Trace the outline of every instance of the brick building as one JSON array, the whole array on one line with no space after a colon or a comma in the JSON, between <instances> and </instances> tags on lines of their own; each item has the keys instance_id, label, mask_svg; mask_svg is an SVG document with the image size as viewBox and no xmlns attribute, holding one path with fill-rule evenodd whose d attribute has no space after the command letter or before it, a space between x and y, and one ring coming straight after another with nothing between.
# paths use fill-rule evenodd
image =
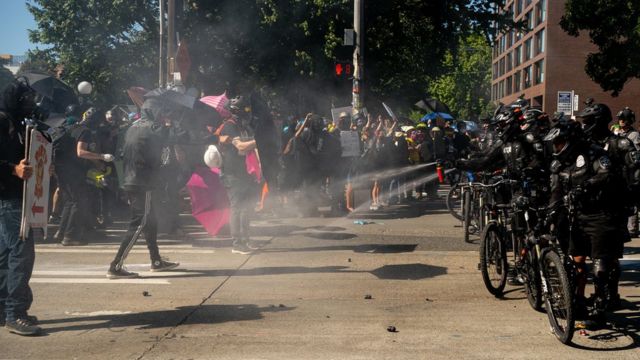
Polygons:
<instances>
[{"instance_id":1,"label":"brick building","mask_svg":"<svg viewBox=\"0 0 640 360\"><path fill-rule=\"evenodd\" d=\"M587 33L575 38L566 34L558 24L564 12L564 0L505 0L505 11L512 13L517 21L524 20L527 24L528 32L511 31L498 36L493 47L492 76L492 99L507 104L512 102L523 93L533 106L537 106L549 113L557 112L559 107L567 113L575 99L571 94L577 95L579 110L584 107L583 101L589 97L609 105L614 114L625 106L629 106L636 111L640 111L640 81L635 79L627 83L617 98L603 92L600 87L587 76L584 70L587 54L596 51L596 47L590 43Z\"/></svg>"}]
</instances>

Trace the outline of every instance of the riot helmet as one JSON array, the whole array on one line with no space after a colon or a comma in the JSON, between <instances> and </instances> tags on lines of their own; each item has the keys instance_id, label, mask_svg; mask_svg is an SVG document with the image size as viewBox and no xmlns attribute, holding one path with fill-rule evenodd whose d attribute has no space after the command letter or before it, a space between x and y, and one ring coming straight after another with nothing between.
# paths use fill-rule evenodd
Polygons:
<instances>
[{"instance_id":1,"label":"riot helmet","mask_svg":"<svg viewBox=\"0 0 640 360\"><path fill-rule=\"evenodd\" d=\"M617 118L620 123L624 126L629 127L633 125L635 121L635 114L629 107L625 107L625 108L617 113Z\"/></svg>"},{"instance_id":2,"label":"riot helmet","mask_svg":"<svg viewBox=\"0 0 640 360\"><path fill-rule=\"evenodd\" d=\"M552 144L553 148L553 155L557 160L564 161L569 159L577 145L581 140L583 133L579 123L569 119L567 120L562 120L556 123L543 139L544 141Z\"/></svg>"},{"instance_id":3,"label":"riot helmet","mask_svg":"<svg viewBox=\"0 0 640 360\"><path fill-rule=\"evenodd\" d=\"M26 118L30 118L36 110L37 106L35 101L36 93L34 89L30 86L27 78L22 76L17 78L8 85L5 88L2 95L4 109L18 120L22 120Z\"/></svg>"},{"instance_id":4,"label":"riot helmet","mask_svg":"<svg viewBox=\"0 0 640 360\"><path fill-rule=\"evenodd\" d=\"M513 138L520 130L520 124L522 113L520 108L503 108L503 110L495 116L492 120L491 125L503 141L507 141Z\"/></svg>"},{"instance_id":5,"label":"riot helmet","mask_svg":"<svg viewBox=\"0 0 640 360\"><path fill-rule=\"evenodd\" d=\"M608 131L608 125L612 120L612 115L608 106L600 103L594 103L581 111L580 113L576 114L576 117L581 118L584 132L587 136L591 137L595 134L600 133L604 133Z\"/></svg>"}]
</instances>

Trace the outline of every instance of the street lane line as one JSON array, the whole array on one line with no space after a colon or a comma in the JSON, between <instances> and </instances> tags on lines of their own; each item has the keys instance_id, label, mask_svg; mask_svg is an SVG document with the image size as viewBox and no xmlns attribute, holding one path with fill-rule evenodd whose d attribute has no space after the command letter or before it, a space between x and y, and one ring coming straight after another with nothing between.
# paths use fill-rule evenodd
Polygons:
<instances>
[{"instance_id":1,"label":"street lane line","mask_svg":"<svg viewBox=\"0 0 640 360\"><path fill-rule=\"evenodd\" d=\"M163 279L146 279L142 278L136 279L114 279L116 280L107 279L105 273L102 274L106 277L102 279L96 278L31 278L30 283L59 284L128 284L160 285L169 285L170 281Z\"/></svg>"},{"instance_id":2,"label":"street lane line","mask_svg":"<svg viewBox=\"0 0 640 360\"><path fill-rule=\"evenodd\" d=\"M36 247L36 253L107 253L114 254L117 250L118 246L114 246L113 248L104 248L100 249L92 248L86 248L82 249L78 248L70 249L72 248L40 248ZM205 249L175 249L167 248L160 246L160 249L163 254L167 253L184 254L211 254L215 253L215 250ZM139 249L133 250L129 253L138 254L148 254L148 250L146 249Z\"/></svg>"},{"instance_id":3,"label":"street lane line","mask_svg":"<svg viewBox=\"0 0 640 360\"><path fill-rule=\"evenodd\" d=\"M76 271L54 270L39 270L33 271L33 276L86 276L84 277L93 276L106 276L107 271L106 269L103 271L84 271L80 270ZM183 276L200 275L204 273L188 272L173 272L169 271L161 272L150 272L144 271L142 272L138 272L143 278L152 277L178 277ZM129 266L128 269L133 271L133 268Z\"/></svg>"}]
</instances>

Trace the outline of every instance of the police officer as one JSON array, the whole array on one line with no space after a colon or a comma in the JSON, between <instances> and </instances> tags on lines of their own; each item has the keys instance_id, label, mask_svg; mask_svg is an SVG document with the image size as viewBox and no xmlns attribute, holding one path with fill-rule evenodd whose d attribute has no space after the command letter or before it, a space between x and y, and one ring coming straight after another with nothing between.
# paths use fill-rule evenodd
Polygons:
<instances>
[{"instance_id":1,"label":"police officer","mask_svg":"<svg viewBox=\"0 0 640 360\"><path fill-rule=\"evenodd\" d=\"M36 108L35 95L26 78L20 78L15 80L4 89L2 111L0 111L0 321L8 331L21 335L34 335L41 332L41 328L36 325L37 319L27 314L33 300L29 282L32 274L35 257L34 240L31 235L22 241L19 236L22 214L23 182L32 175L33 169L27 162L25 155L25 142L26 134L24 120L30 118Z\"/></svg>"},{"instance_id":2,"label":"police officer","mask_svg":"<svg viewBox=\"0 0 640 360\"><path fill-rule=\"evenodd\" d=\"M604 310L609 306L619 303L618 285L620 274L619 260L622 256L624 242L630 241L627 225L627 217L633 204L630 197L630 186L636 186L640 181L637 175L637 153L634 145L628 138L616 136L609 129L608 124L612 121L611 110L604 104L594 103L586 108L576 116L582 119L584 132L588 140L605 151L607 162L601 165L608 167L609 172L614 175L601 191L602 200L598 200L599 212L607 211L602 217L594 218L590 225L595 233L590 237L591 243L591 257L594 263L594 314L597 320L602 320ZM597 193L591 196L598 196Z\"/></svg>"},{"instance_id":3,"label":"police officer","mask_svg":"<svg viewBox=\"0 0 640 360\"><path fill-rule=\"evenodd\" d=\"M618 126L617 135L627 138L633 143L636 150L640 150L640 133L632 126L635 122L635 113L628 107L626 107L617 113ZM638 209L635 205L632 210L632 214L629 218L627 226L631 236L634 237L638 235ZM630 173L629 176L630 176L629 180L633 183L633 178L635 175Z\"/></svg>"}]
</instances>

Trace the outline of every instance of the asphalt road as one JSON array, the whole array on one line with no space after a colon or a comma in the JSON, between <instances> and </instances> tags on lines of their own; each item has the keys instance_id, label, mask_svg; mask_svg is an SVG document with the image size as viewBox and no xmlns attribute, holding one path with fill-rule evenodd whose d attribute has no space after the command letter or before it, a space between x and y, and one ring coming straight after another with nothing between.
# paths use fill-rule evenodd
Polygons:
<instances>
[{"instance_id":1,"label":"asphalt road","mask_svg":"<svg viewBox=\"0 0 640 360\"><path fill-rule=\"evenodd\" d=\"M640 330L639 321L640 239L627 245L621 291L626 309L612 315L610 329L575 334L573 347L561 345L550 332L545 314L531 310L521 288L511 287L503 299L495 299L484 288L478 266L477 244L464 244L459 224L447 213L442 202L419 202L406 206L394 206L374 213L365 211L348 218L263 218L253 223L253 237L265 243L263 250L250 256L231 254L228 241L208 239L187 216L183 217L191 238L179 241L165 235L160 238L161 254L181 263L179 268L167 273L149 273L148 253L143 242L136 246L127 261L129 270L141 271L142 279L109 280L104 276L123 233L123 223L93 239L89 246L67 247L51 243L38 244L35 270L32 281L35 300L30 313L39 317L46 336L24 338L0 330L0 358L13 359L446 359L452 358L491 359L640 359ZM353 224L358 218L371 221L366 225Z\"/></svg>"}]
</instances>

